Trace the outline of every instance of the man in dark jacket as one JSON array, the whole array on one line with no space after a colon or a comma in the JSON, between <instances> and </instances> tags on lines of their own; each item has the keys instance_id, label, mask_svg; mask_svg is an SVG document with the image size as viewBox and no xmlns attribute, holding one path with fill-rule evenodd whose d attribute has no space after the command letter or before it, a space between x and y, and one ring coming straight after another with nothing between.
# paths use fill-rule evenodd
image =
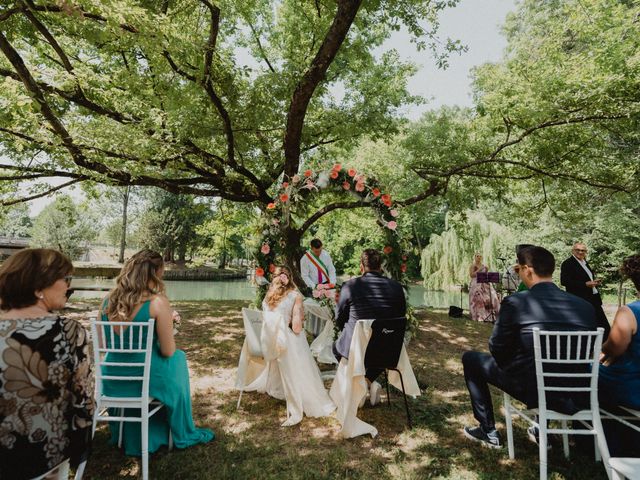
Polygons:
<instances>
[{"instance_id":1,"label":"man in dark jacket","mask_svg":"<svg viewBox=\"0 0 640 480\"><path fill-rule=\"evenodd\" d=\"M494 414L489 384L495 386L531 407L537 406L537 392L533 345L533 328L537 327L543 330L565 330L586 331L595 329L595 315L592 305L582 299L562 291L551 281L556 262L552 254L542 247L532 246L518 251L518 274L529 289L509 296L502 301L500 312L489 342L490 354L470 351L465 352L462 357L465 379L470 395L475 419L480 423L479 427L464 427L465 436L492 448L501 448L500 436L495 428ZM550 408L572 414L577 410L572 398L563 397L550 402Z\"/></svg>"},{"instance_id":2,"label":"man in dark jacket","mask_svg":"<svg viewBox=\"0 0 640 480\"><path fill-rule=\"evenodd\" d=\"M344 283L340 291L340 297L337 309L336 322L341 332L333 347L334 353L339 362L342 357L348 358L351 341L356 324L358 320L376 319L396 319L400 322L406 322L406 301L403 287L400 283L381 275L381 255L376 249L365 249L361 256L361 268L362 276L350 280ZM370 383L370 401L373 406L380 400L380 384L374 381L381 372L377 369L368 369L365 376Z\"/></svg>"},{"instance_id":3,"label":"man in dark jacket","mask_svg":"<svg viewBox=\"0 0 640 480\"><path fill-rule=\"evenodd\" d=\"M603 343L607 340L610 330L610 325L602 307L602 299L598 287L602 284L600 280L596 278L591 267L586 260L587 253L587 249L586 245L580 242L576 242L573 246L572 251L572 255L561 264L561 283L565 288L567 292L584 299L593 305L596 316L596 325L604 329Z\"/></svg>"}]
</instances>

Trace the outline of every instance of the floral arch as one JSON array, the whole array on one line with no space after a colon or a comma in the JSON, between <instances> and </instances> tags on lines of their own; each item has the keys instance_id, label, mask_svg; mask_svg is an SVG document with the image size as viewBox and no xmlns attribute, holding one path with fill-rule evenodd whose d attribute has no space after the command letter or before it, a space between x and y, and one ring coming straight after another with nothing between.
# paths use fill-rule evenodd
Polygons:
<instances>
[{"instance_id":1,"label":"floral arch","mask_svg":"<svg viewBox=\"0 0 640 480\"><path fill-rule=\"evenodd\" d=\"M255 274L263 296L271 273L275 268L279 256L291 258L297 254L300 247L299 242L290 242L289 233L292 221L292 209L296 202L308 200L309 196L327 189L341 192L354 197L366 207L372 208L377 217L377 223L385 230L386 240L383 250L383 268L388 275L406 285L406 255L403 247L404 243L398 230L398 222L399 213L390 195L384 192L376 180L352 168L345 168L340 164L336 164L329 170L316 171L309 169L281 184L273 202L268 204L262 218L260 229L261 238L256 256L257 264ZM316 220L329 211L340 207L322 209L311 217L298 231L302 234Z\"/></svg>"}]
</instances>

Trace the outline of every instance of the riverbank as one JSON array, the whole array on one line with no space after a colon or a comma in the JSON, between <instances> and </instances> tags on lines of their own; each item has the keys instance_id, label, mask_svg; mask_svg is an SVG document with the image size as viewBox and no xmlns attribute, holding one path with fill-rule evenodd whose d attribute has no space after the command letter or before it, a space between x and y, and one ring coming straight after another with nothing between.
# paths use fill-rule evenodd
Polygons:
<instances>
[{"instance_id":1,"label":"riverbank","mask_svg":"<svg viewBox=\"0 0 640 480\"><path fill-rule=\"evenodd\" d=\"M338 436L339 426L334 418L312 419L307 417L297 426L285 428L279 426L286 418L285 402L254 392L244 394L241 409L235 410L238 394L234 387L236 368L244 336L240 309L248 303L240 301L177 302L173 305L183 316L182 328L176 339L178 347L185 350L189 363L195 424L212 428L216 433L216 440L209 444L170 452L163 450L150 457L150 479L280 479L419 479L428 478L451 479L538 479L538 448L526 439L524 424L516 420L515 437L517 459L509 460L506 450L489 450L465 440L461 432L462 426L474 423L459 359L463 351L470 349L486 350L491 325L449 318L444 311L418 309L419 332L409 345L408 353L423 394L415 399L409 399L414 428L407 431L402 395L392 390L391 408L384 403L375 407L365 406L360 413L361 419L378 427L379 435L374 439L365 436L345 441ZM107 444L108 433L105 424L100 424L96 433L93 452L85 474L85 479L136 479L139 473L138 459L124 456L116 447ZM553 438L555 445L549 456L549 477L556 480L580 478L602 480L606 478L602 466L572 450L572 459L565 461L560 444ZM73 302L67 314L87 324L89 316L97 314L98 301ZM501 393L493 390L498 422L503 420L500 413ZM504 425L500 422L497 427L504 433Z\"/></svg>"},{"instance_id":2,"label":"riverbank","mask_svg":"<svg viewBox=\"0 0 640 480\"><path fill-rule=\"evenodd\" d=\"M193 281L245 279L247 275L246 268L222 269L204 266L193 268L187 268L182 266L167 264L165 269L164 276L164 280L186 280ZM95 277L99 278L110 279L115 278L120 272L122 265L118 264L113 264L103 265L81 262L74 262L74 277L83 278Z\"/></svg>"}]
</instances>

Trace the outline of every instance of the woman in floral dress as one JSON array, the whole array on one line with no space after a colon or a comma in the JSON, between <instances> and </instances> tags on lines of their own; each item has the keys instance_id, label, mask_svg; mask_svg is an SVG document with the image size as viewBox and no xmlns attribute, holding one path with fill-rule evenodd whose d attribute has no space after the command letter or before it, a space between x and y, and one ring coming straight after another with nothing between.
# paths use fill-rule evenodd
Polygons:
<instances>
[{"instance_id":1,"label":"woman in floral dress","mask_svg":"<svg viewBox=\"0 0 640 480\"><path fill-rule=\"evenodd\" d=\"M469 288L469 308L472 321L485 321L492 322L496 320L499 308L499 300L496 292L490 283L477 283L477 273L484 273L488 272L488 267L482 263L482 254L476 253L472 264L469 269L469 273L471 280Z\"/></svg>"},{"instance_id":2,"label":"woman in floral dress","mask_svg":"<svg viewBox=\"0 0 640 480\"><path fill-rule=\"evenodd\" d=\"M76 466L86 457L91 439L91 427L94 405L86 331L77 321L58 316L53 311L62 309L66 302L73 268L69 259L57 251L46 249L25 249L15 254L5 261L0 269L0 308L3 312L0 316L0 479L29 479L50 472L54 478L62 478L70 466Z\"/></svg>"}]
</instances>

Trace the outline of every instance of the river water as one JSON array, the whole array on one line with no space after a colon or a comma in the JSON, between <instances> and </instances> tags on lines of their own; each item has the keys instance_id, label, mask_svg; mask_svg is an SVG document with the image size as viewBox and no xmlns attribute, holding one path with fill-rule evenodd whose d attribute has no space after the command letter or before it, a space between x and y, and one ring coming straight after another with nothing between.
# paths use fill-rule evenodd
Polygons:
<instances>
[{"instance_id":1,"label":"river water","mask_svg":"<svg viewBox=\"0 0 640 480\"><path fill-rule=\"evenodd\" d=\"M167 280L165 283L169 299L175 301L206 300L253 300L255 296L255 287L245 280L203 281L175 281ZM413 307L447 308L451 305L461 306L468 310L468 295L464 292L461 298L460 291L439 291L427 290L420 285L410 285L409 290L409 302ZM112 288L114 284L114 279L82 278L73 278L72 287L94 287ZM70 299L102 298L106 295L106 291L76 291Z\"/></svg>"}]
</instances>

